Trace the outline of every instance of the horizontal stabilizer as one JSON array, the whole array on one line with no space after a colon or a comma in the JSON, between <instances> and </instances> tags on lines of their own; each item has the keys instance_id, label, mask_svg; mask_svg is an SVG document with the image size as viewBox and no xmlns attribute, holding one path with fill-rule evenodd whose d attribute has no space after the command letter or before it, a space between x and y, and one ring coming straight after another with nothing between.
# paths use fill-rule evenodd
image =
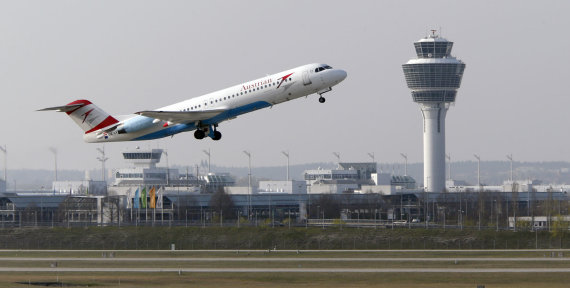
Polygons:
<instances>
[{"instance_id":1,"label":"horizontal stabilizer","mask_svg":"<svg viewBox=\"0 0 570 288\"><path fill-rule=\"evenodd\" d=\"M55 110L58 112L69 112L74 110L80 107L84 106L84 104L73 104L69 105L44 108L36 111L51 111Z\"/></svg>"},{"instance_id":2,"label":"horizontal stabilizer","mask_svg":"<svg viewBox=\"0 0 570 288\"><path fill-rule=\"evenodd\" d=\"M76 123L86 134L118 123L119 121L89 101L81 99L82 100L77 100L62 106L51 107L38 110L39 111L51 111L64 112L72 118Z\"/></svg>"},{"instance_id":3,"label":"horizontal stabilizer","mask_svg":"<svg viewBox=\"0 0 570 288\"><path fill-rule=\"evenodd\" d=\"M144 116L174 123L188 123L205 120L216 116L226 111L225 109L216 109L218 110L196 111L142 111L135 113Z\"/></svg>"}]
</instances>

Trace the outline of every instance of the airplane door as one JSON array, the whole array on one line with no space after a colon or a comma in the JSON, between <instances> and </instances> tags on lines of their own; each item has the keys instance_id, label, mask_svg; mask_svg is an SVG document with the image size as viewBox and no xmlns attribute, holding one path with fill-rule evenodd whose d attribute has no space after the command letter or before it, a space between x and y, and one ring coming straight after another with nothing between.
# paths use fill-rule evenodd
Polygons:
<instances>
[{"instance_id":1,"label":"airplane door","mask_svg":"<svg viewBox=\"0 0 570 288\"><path fill-rule=\"evenodd\" d=\"M304 71L302 75L303 83L304 85L308 85L312 84L311 80L309 76L309 70L305 70L307 71Z\"/></svg>"}]
</instances>

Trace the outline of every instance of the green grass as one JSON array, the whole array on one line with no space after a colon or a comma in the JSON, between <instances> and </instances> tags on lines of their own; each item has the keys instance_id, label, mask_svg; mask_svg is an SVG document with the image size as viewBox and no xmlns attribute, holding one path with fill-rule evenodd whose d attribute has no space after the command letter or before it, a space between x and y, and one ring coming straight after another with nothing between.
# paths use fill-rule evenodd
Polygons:
<instances>
[{"instance_id":1,"label":"green grass","mask_svg":"<svg viewBox=\"0 0 570 288\"><path fill-rule=\"evenodd\" d=\"M527 232L425 229L421 228L413 229L402 228L394 229L353 228L349 229L336 227L324 229L319 228L255 227L230 228L210 227L205 228L195 227L130 227L51 228L0 229L0 249L58 249L143 250L169 250L171 244L175 244L177 249L189 250L204 249L334 249L533 249L537 247L543 249L570 248L570 232L556 234L545 231L537 233Z\"/></svg>"},{"instance_id":2,"label":"green grass","mask_svg":"<svg viewBox=\"0 0 570 288\"><path fill-rule=\"evenodd\" d=\"M422 273L378 273L354 273L348 274L326 273L265 273L261 274L253 273L227 273L223 274L201 273L164 273L151 275L147 274L130 274L126 275L116 274L91 273L80 275L69 273L62 273L55 275L48 273L10 273L9 275L0 274L0 288L7 287L28 287L27 282L56 281L58 278L61 283L87 287L153 287L233 287L323 287L388 287L392 288L411 287L476 287L478 283L490 287L524 288L531 287L537 288L566 287L570 279L569 273L514 273L510 274L488 273L475 273L471 274L459 273L436 274ZM14 284L17 282L23 282L26 284Z\"/></svg>"}]
</instances>

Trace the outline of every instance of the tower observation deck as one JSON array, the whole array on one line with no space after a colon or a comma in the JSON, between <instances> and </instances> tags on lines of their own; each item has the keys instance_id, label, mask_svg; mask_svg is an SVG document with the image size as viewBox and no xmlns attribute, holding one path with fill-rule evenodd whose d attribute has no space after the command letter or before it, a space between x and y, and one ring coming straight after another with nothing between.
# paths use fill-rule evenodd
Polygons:
<instances>
[{"instance_id":1,"label":"tower observation deck","mask_svg":"<svg viewBox=\"0 0 570 288\"><path fill-rule=\"evenodd\" d=\"M424 187L427 192L442 192L445 187L445 117L450 104L455 102L456 97L466 65L451 55L453 43L437 35L433 29L432 34L414 43L417 58L409 60L403 67L406 83L412 94L413 101L419 104L424 123L423 127L424 143Z\"/></svg>"}]
</instances>

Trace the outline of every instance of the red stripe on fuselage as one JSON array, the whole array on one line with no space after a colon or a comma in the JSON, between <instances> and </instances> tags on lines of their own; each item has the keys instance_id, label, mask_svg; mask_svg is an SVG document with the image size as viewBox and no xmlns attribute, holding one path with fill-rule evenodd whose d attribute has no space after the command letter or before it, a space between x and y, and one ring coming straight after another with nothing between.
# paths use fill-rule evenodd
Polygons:
<instances>
[{"instance_id":1,"label":"red stripe on fuselage","mask_svg":"<svg viewBox=\"0 0 570 288\"><path fill-rule=\"evenodd\" d=\"M85 132L85 134L91 133L92 132L103 128L119 122L118 120L111 116L108 116L106 119L99 124L93 128Z\"/></svg>"}]
</instances>

